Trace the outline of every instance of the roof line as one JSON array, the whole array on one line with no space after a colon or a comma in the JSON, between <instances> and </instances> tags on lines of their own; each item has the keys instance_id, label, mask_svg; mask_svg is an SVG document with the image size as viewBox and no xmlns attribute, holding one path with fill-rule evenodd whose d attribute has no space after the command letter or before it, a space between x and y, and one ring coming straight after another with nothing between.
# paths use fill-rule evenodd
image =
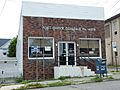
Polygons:
<instances>
[{"instance_id":1,"label":"roof line","mask_svg":"<svg viewBox=\"0 0 120 90\"><path fill-rule=\"evenodd\" d=\"M120 13L116 15L111 17L112 18L110 18L106 20L105 19L105 23L109 22L119 17L120 17Z\"/></svg>"}]
</instances>

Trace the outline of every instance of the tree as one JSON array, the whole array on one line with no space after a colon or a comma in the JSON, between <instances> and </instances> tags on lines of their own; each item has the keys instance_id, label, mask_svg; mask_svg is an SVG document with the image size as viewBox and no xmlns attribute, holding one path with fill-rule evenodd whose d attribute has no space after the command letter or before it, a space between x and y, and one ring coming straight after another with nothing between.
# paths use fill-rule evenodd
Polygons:
<instances>
[{"instance_id":1,"label":"tree","mask_svg":"<svg viewBox=\"0 0 120 90\"><path fill-rule=\"evenodd\" d=\"M17 36L15 39L14 37L10 43L9 47L8 48L8 57L16 57L16 48L17 40Z\"/></svg>"}]
</instances>

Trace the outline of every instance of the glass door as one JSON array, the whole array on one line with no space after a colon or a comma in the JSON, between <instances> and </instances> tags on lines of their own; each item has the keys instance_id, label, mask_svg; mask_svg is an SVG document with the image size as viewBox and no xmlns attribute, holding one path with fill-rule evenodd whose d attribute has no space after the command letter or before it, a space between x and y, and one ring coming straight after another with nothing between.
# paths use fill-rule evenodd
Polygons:
<instances>
[{"instance_id":1,"label":"glass door","mask_svg":"<svg viewBox=\"0 0 120 90\"><path fill-rule=\"evenodd\" d=\"M67 47L68 51L67 49L68 53L68 65L75 65L75 54L74 43L67 43L68 47L67 45L68 49Z\"/></svg>"},{"instance_id":2,"label":"glass door","mask_svg":"<svg viewBox=\"0 0 120 90\"><path fill-rule=\"evenodd\" d=\"M75 51L76 47L75 49L75 43L73 42L59 42L58 49L58 53L59 65L76 65L76 49Z\"/></svg>"}]
</instances>

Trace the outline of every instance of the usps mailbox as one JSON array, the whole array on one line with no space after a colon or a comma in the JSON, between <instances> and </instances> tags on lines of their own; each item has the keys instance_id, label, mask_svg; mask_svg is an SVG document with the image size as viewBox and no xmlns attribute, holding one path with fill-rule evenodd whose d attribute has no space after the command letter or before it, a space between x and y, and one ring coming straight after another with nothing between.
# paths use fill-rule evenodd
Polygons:
<instances>
[{"instance_id":1,"label":"usps mailbox","mask_svg":"<svg viewBox=\"0 0 120 90\"><path fill-rule=\"evenodd\" d=\"M100 59L100 58L96 60L96 74L107 74L106 61L106 59Z\"/></svg>"}]
</instances>

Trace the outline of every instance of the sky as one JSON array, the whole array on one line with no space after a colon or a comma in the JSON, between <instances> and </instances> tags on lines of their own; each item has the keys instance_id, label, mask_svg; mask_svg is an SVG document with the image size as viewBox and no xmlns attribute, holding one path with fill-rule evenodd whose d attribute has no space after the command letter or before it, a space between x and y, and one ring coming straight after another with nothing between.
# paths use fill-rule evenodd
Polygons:
<instances>
[{"instance_id":1,"label":"sky","mask_svg":"<svg viewBox=\"0 0 120 90\"><path fill-rule=\"evenodd\" d=\"M111 18L110 17L115 15L119 13L120 13L120 0L0 0L0 38L8 38L12 39L12 38L17 36L19 28L19 22L20 18L21 10L22 1L32 1L36 2L49 3L66 4L78 5L83 6L91 6L104 7L105 15L105 19Z\"/></svg>"}]
</instances>

